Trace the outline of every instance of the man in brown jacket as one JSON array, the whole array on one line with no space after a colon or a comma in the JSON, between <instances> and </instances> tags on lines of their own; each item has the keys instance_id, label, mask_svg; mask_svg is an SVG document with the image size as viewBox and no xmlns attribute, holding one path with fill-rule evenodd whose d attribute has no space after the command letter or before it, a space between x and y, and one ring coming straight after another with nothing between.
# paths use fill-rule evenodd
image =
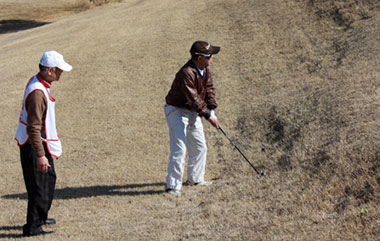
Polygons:
<instances>
[{"instance_id":1,"label":"man in brown jacket","mask_svg":"<svg viewBox=\"0 0 380 241\"><path fill-rule=\"evenodd\" d=\"M63 71L69 71L73 68L63 60L63 56L55 51L49 51L44 53L41 59L39 67L40 69L39 73L31 78L28 83L25 90L20 118L15 138L20 148L20 155L24 179L28 195L27 221L23 228L23 236L34 236L47 233L42 230L41 226L45 224L55 224L55 219L48 219L48 212L51 206L55 187L56 177L54 168L53 157L59 158L61 151L61 142L56 130L54 109L55 105L55 100L50 93L50 89L52 82L60 80L60 76Z\"/></svg>"},{"instance_id":2,"label":"man in brown jacket","mask_svg":"<svg viewBox=\"0 0 380 241\"><path fill-rule=\"evenodd\" d=\"M187 183L191 185L207 186L213 183L204 180L207 150L201 117L204 117L210 124L219 129L219 123L214 112L217 106L215 98L215 90L210 70L210 66L213 61L213 56L219 52L220 47L214 46L204 41L195 41L190 50L191 58L177 73L170 90L166 97L165 114L169 129L170 139L170 153L168 169L168 174L166 178L166 192L179 196L182 185L182 179L185 165L186 151L188 151Z\"/></svg>"}]
</instances>

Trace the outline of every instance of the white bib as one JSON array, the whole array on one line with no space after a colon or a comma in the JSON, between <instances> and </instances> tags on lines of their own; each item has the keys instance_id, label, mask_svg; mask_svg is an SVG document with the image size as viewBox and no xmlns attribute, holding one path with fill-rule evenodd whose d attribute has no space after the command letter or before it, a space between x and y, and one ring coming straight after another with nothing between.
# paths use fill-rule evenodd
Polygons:
<instances>
[{"instance_id":1,"label":"white bib","mask_svg":"<svg viewBox=\"0 0 380 241\"><path fill-rule=\"evenodd\" d=\"M34 91L39 90L43 92L46 98L47 102L47 107L45 123L45 129L46 139L42 140L47 143L48 150L51 155L57 158L61 155L62 151L61 142L56 130L55 115L55 99L51 97L48 90L39 80L36 75L30 79L28 83L24 94L23 103L18 126L16 133L15 138L20 146L25 144L28 141L29 137L26 130L27 124L27 112L25 108L25 102L30 93Z\"/></svg>"}]
</instances>

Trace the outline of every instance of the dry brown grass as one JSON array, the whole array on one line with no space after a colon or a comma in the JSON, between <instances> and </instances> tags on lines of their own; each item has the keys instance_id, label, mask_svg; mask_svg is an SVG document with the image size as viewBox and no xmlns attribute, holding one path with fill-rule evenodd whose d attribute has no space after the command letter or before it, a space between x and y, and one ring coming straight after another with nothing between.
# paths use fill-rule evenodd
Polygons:
<instances>
[{"instance_id":1,"label":"dry brown grass","mask_svg":"<svg viewBox=\"0 0 380 241\"><path fill-rule=\"evenodd\" d=\"M380 49L380 7L378 1L244 0L198 0L190 2L185 0L135 1L128 0L64 17L41 27L0 36L0 54L5 61L0 62L1 89L0 118L1 178L0 197L0 238L18 238L25 219L26 207L25 192L16 143L12 141L18 118L21 98L27 79L36 72L39 59L44 50L55 49L74 67L72 72L63 74L61 80L52 87L57 101L58 128L63 140L64 154L56 163L58 178L56 196L50 213L59 223L46 229L56 232L43 239L50 240L377 240L380 235L379 220L380 194L379 134L380 100L379 81ZM212 68L218 93L219 106L217 114L224 128L253 163L267 172L266 178L259 178L223 136L204 122L209 150L206 178L216 181L210 188L183 187L183 197L176 198L163 193L168 155L168 133L163 112L164 99L176 71L187 60L190 44L197 39L205 39L222 46L222 51L216 57Z\"/></svg>"}]
</instances>

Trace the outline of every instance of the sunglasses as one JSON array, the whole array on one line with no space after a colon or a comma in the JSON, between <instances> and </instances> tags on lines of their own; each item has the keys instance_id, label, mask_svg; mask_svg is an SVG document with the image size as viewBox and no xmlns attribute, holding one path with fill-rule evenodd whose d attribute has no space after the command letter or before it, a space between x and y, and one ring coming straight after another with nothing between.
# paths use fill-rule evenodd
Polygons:
<instances>
[{"instance_id":1,"label":"sunglasses","mask_svg":"<svg viewBox=\"0 0 380 241\"><path fill-rule=\"evenodd\" d=\"M210 59L212 56L212 54L211 54L208 56L205 55L207 54L196 52L193 54L198 55L205 59Z\"/></svg>"},{"instance_id":2,"label":"sunglasses","mask_svg":"<svg viewBox=\"0 0 380 241\"><path fill-rule=\"evenodd\" d=\"M211 55L209 56L202 56L203 58L208 60L213 56Z\"/></svg>"}]
</instances>

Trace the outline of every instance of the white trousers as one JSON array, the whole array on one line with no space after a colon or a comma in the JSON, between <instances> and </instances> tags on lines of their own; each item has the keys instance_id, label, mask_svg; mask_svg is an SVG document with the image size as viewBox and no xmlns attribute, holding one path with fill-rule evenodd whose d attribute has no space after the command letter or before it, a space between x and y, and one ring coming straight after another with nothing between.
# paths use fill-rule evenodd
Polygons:
<instances>
[{"instance_id":1,"label":"white trousers","mask_svg":"<svg viewBox=\"0 0 380 241\"><path fill-rule=\"evenodd\" d=\"M166 178L166 188L180 190L182 186L182 180L184 171L186 155L186 150L188 153L187 180L195 183L204 181L204 178L206 162L207 149L202 122L197 112L193 112L184 108L180 108L169 105L165 105L164 109L167 122L169 128L170 140L170 153L168 169L168 174Z\"/></svg>"}]
</instances>

